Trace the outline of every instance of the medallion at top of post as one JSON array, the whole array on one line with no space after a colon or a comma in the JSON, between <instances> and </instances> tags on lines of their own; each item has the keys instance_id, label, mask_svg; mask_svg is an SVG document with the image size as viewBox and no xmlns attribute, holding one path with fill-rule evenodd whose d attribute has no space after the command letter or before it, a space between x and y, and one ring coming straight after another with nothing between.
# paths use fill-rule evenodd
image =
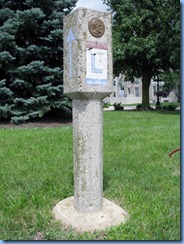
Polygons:
<instances>
[{"instance_id":1,"label":"medallion at top of post","mask_svg":"<svg viewBox=\"0 0 184 244\"><path fill-rule=\"evenodd\" d=\"M92 18L88 23L88 28L91 34L95 37L99 37L103 36L103 35L105 31L105 26L102 20L98 18Z\"/></svg>"},{"instance_id":2,"label":"medallion at top of post","mask_svg":"<svg viewBox=\"0 0 184 244\"><path fill-rule=\"evenodd\" d=\"M84 99L89 99L98 98L102 99L108 95L113 91L113 82L112 59L112 38L111 27L112 17L110 13L106 12L102 12L85 8L78 8L64 17L64 93L71 98Z\"/></svg>"}]
</instances>

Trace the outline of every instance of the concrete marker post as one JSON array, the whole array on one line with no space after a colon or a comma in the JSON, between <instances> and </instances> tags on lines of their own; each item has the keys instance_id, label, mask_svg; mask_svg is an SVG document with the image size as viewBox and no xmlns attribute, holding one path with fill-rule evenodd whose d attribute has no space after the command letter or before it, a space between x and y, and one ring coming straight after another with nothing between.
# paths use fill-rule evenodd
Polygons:
<instances>
[{"instance_id":1,"label":"concrete marker post","mask_svg":"<svg viewBox=\"0 0 184 244\"><path fill-rule=\"evenodd\" d=\"M70 225L78 231L86 231L101 230L111 226L125 222L127 215L126 211L103 197L103 99L113 91L112 62L111 14L106 12L101 12L84 8L79 8L64 18L64 93L73 100L73 136L74 158L74 196L63 200L56 205L53 210L55 219L60 220L63 224Z\"/></svg>"}]
</instances>

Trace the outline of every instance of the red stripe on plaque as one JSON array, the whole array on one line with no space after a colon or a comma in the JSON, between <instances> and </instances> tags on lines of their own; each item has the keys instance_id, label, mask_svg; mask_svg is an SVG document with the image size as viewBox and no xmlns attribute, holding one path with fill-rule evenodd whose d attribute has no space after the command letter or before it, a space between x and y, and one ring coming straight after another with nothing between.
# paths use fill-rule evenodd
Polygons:
<instances>
[{"instance_id":1,"label":"red stripe on plaque","mask_svg":"<svg viewBox=\"0 0 184 244\"><path fill-rule=\"evenodd\" d=\"M107 50L107 44L106 43L102 43L90 42L88 40L87 44L87 48L93 48Z\"/></svg>"}]
</instances>

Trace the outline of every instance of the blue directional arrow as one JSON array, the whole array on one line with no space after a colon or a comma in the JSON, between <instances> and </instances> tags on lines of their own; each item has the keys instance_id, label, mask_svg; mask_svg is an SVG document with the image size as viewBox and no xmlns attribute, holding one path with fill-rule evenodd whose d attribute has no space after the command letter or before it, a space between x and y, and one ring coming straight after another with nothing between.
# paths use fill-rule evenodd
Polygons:
<instances>
[{"instance_id":1,"label":"blue directional arrow","mask_svg":"<svg viewBox=\"0 0 184 244\"><path fill-rule=\"evenodd\" d=\"M71 28L70 27L67 38L67 43L69 43L69 75L71 79L73 76L72 60L72 43L75 39L74 33L73 32Z\"/></svg>"}]
</instances>

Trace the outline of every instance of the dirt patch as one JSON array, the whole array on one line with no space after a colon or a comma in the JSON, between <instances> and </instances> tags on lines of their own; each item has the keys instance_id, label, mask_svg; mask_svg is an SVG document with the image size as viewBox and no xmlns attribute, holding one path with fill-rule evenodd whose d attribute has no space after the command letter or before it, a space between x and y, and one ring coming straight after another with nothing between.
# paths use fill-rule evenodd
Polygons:
<instances>
[{"instance_id":1,"label":"dirt patch","mask_svg":"<svg viewBox=\"0 0 184 244\"><path fill-rule=\"evenodd\" d=\"M3 128L36 128L53 127L68 126L72 125L72 121L71 119L57 118L52 118L46 117L48 118L39 118L33 119L27 122L22 123L18 125L12 123L6 120L2 119L0 119L0 129Z\"/></svg>"},{"instance_id":2,"label":"dirt patch","mask_svg":"<svg viewBox=\"0 0 184 244\"><path fill-rule=\"evenodd\" d=\"M36 240L46 240L42 232L38 231L40 232L37 232L33 238L34 242Z\"/></svg>"}]
</instances>

